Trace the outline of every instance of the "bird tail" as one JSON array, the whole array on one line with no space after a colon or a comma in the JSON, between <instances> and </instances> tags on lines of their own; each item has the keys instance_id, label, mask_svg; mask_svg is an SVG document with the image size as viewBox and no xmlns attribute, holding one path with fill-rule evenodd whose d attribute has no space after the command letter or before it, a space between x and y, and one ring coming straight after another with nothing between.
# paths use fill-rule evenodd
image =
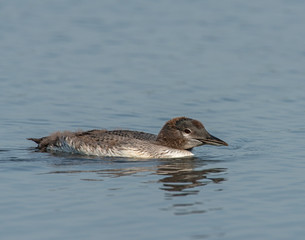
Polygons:
<instances>
[{"instance_id":1,"label":"bird tail","mask_svg":"<svg viewBox=\"0 0 305 240\"><path fill-rule=\"evenodd\" d=\"M38 144L40 144L43 139L44 138L26 138L29 140L33 141Z\"/></svg>"}]
</instances>

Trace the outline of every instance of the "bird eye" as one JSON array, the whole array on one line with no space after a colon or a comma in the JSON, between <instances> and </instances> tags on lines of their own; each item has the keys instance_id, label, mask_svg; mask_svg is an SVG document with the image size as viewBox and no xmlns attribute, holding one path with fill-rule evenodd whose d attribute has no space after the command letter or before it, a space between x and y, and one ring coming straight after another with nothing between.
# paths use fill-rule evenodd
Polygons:
<instances>
[{"instance_id":1,"label":"bird eye","mask_svg":"<svg viewBox=\"0 0 305 240\"><path fill-rule=\"evenodd\" d=\"M191 132L191 130L187 128L183 131L187 134L190 134Z\"/></svg>"}]
</instances>

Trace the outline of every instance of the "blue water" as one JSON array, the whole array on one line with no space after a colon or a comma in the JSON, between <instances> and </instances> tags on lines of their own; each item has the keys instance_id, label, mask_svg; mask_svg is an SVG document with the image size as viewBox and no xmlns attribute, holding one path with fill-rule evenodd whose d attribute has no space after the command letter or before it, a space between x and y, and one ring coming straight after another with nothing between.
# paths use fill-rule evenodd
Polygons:
<instances>
[{"instance_id":1,"label":"blue water","mask_svg":"<svg viewBox=\"0 0 305 240\"><path fill-rule=\"evenodd\" d=\"M301 1L240 1L173 1L96 1L55 1L16 0L0 2L0 125L0 237L5 240L28 239L34 240L49 239L210 239L302 239L305 234L305 150L304 146L305 122L305 28L305 3ZM35 150L35 144L25 138L45 136L57 130L73 130L98 128L139 130L157 134L165 121L178 116L185 116L201 120L211 134L228 142L230 147L203 146L194 150L195 158L187 159L133 161L136 159L94 158L73 155L41 153Z\"/></svg>"}]
</instances>

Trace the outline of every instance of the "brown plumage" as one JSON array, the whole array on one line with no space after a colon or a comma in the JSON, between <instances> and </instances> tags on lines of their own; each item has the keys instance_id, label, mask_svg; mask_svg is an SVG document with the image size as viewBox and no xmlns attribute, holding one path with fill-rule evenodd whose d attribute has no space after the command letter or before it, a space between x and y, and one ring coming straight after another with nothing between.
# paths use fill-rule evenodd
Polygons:
<instances>
[{"instance_id":1,"label":"brown plumage","mask_svg":"<svg viewBox=\"0 0 305 240\"><path fill-rule=\"evenodd\" d=\"M128 157L157 158L163 157L165 158L179 156L189 156L194 155L189 151L194 147L206 144L217 145L223 145L227 146L227 143L209 134L205 129L202 123L197 120L184 117L179 117L170 120L163 126L158 135L143 132L126 130L115 130L111 131L103 130L96 130L72 132L68 131L54 133L49 136L40 138L28 138L38 144L38 148L42 151L59 151L83 154L87 155L110 156Z\"/></svg>"}]
</instances>

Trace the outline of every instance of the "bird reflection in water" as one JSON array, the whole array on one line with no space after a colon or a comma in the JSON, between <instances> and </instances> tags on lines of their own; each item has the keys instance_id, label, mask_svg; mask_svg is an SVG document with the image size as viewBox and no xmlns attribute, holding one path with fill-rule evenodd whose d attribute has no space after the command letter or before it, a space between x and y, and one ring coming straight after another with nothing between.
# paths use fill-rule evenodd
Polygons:
<instances>
[{"instance_id":1,"label":"bird reflection in water","mask_svg":"<svg viewBox=\"0 0 305 240\"><path fill-rule=\"evenodd\" d=\"M158 181L163 183L163 187L161 189L171 193L167 196L184 196L192 194L196 194L200 191L200 187L212 182L217 183L221 182L225 180L225 178L218 175L225 173L226 168L217 168L199 169L196 166L196 161L182 161L180 162L170 163L158 166L157 173L158 175L162 175L166 176Z\"/></svg>"},{"instance_id":2,"label":"bird reflection in water","mask_svg":"<svg viewBox=\"0 0 305 240\"><path fill-rule=\"evenodd\" d=\"M198 199L198 197L190 197L198 194L204 189L201 187L211 183L218 183L227 180L223 177L227 170L226 168L207 168L208 165L214 165L216 161L209 161L197 158L193 158L191 159L162 159L150 161L135 162L127 161L103 161L103 165L107 169L96 169L96 162L87 162L86 167L87 169L89 163L94 163L94 170L71 170L48 172L55 174L76 174L85 175L80 180L89 181L102 181L106 178L113 178L131 176L143 176L145 184L154 184L156 181L146 180L152 175L158 175L159 179L156 182L162 185L158 188L165 191L165 199L172 200L170 204L159 209L159 210L172 212L176 215L201 214L211 210L219 210L216 208L211 209L203 203L202 198ZM73 166L78 165L75 160L73 161L64 163L65 167L70 164ZM81 159L78 163L81 165L85 163ZM122 188L112 188L108 190L119 190ZM62 163L56 165L62 165ZM92 172L94 175L92 178Z\"/></svg>"},{"instance_id":3,"label":"bird reflection in water","mask_svg":"<svg viewBox=\"0 0 305 240\"><path fill-rule=\"evenodd\" d=\"M211 183L219 183L226 180L223 176L227 169L225 168L206 168L208 161L204 161L200 159L194 158L185 162L185 159L181 159L174 161L167 161L159 165L156 174L160 175L165 177L159 179L163 186L159 188L165 191L165 199L172 200L169 205L160 209L160 210L172 212L177 215L202 214L212 210L218 210L221 208L209 208L202 200L202 198L194 197L190 197L190 196L199 194L200 191L204 189L201 187Z\"/></svg>"},{"instance_id":4,"label":"bird reflection in water","mask_svg":"<svg viewBox=\"0 0 305 240\"><path fill-rule=\"evenodd\" d=\"M83 170L54 171L48 173L80 173L94 173L96 174L94 178L81 178L82 180L91 181L102 181L104 177L116 177L129 176L137 174L143 174L147 175L155 174L161 176L163 176L157 181L163 184L160 188L168 193L168 196L183 196L192 194L196 194L202 189L198 187L211 183L219 183L226 180L222 175L226 172L226 168L205 168L209 162L216 162L214 161L208 161L197 158L185 159L163 159L158 160L157 165L155 165L156 161L150 162L154 164L147 164L147 162L138 162L122 161L120 165L115 164L119 168L109 168L105 169ZM64 165L78 165L73 161L64 162ZM78 163L81 164L83 160L78 161ZM57 166L63 164L56 164ZM97 174L98 178L95 178Z\"/></svg>"}]
</instances>

